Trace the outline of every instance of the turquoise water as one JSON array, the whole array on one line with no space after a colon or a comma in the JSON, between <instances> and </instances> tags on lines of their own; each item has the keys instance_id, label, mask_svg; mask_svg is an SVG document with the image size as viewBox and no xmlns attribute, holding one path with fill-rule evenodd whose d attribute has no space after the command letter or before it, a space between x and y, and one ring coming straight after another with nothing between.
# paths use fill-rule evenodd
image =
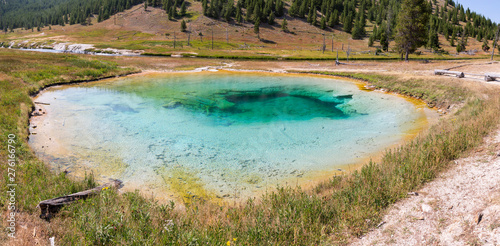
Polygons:
<instances>
[{"instance_id":1,"label":"turquoise water","mask_svg":"<svg viewBox=\"0 0 500 246\"><path fill-rule=\"evenodd\" d=\"M362 91L352 82L319 77L283 76L249 73L215 73L169 74L123 78L72 86L55 87L41 93L34 101L48 103L45 116L32 119L36 134L30 136L30 144L39 156L49 161L54 170L65 170L78 177L92 171L101 180L114 178L123 180L126 188L153 192L159 197L212 194L216 196L233 198L250 196L279 184L302 184L361 161L402 140L409 132L418 128L424 114L422 109L400 97L379 92Z\"/></svg>"}]
</instances>

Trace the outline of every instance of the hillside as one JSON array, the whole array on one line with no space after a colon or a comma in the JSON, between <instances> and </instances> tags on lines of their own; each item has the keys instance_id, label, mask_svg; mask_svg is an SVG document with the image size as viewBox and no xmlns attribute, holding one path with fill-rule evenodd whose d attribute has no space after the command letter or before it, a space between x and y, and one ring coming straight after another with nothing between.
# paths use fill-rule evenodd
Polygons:
<instances>
[{"instance_id":1,"label":"hillside","mask_svg":"<svg viewBox=\"0 0 500 246\"><path fill-rule=\"evenodd\" d=\"M114 52L108 49L121 49L134 50L143 53L166 55L184 53L201 57L285 59L335 59L338 50L340 59L346 59L348 51L352 59L396 59L400 56L394 50L395 29L400 1L392 0L373 1L369 0L299 0L282 2L278 0L259 1L241 0L235 4L231 1L213 2L188 0L149 0L146 4L139 0L82 1L78 0L44 0L48 4L40 5L40 1L27 0L20 2L5 1L0 4L1 16L0 26L4 31L4 35L0 35L0 46L23 48L51 48L60 43L84 43L94 45L89 51L104 52ZM422 47L417 54L419 59L453 59L458 51L456 46L465 43L462 56L466 58L478 54L488 55L491 50L482 51L485 38L491 47L497 25L485 17L477 14L450 0L431 0L428 6L432 11L429 26L429 37L435 42L428 42L427 47ZM271 12L267 18L262 12ZM286 19L286 28L281 27Z\"/></svg>"},{"instance_id":2,"label":"hillside","mask_svg":"<svg viewBox=\"0 0 500 246\"><path fill-rule=\"evenodd\" d=\"M392 51L394 32L400 1L392 0L373 1L369 0L299 0L282 2L278 0L259 1L241 0L236 3L230 1L214 2L188 0L171 2L150 0L149 5L137 0L81 1L77 0L47 0L47 4L43 8L37 5L38 1L26 0L25 8L20 5L6 7L12 0L6 0L0 7L2 15L0 25L4 32L0 39L4 47L10 47L12 42L25 45L27 41L43 45L65 42L94 44L97 49L113 48L120 49L140 50L147 53L166 54L185 52L200 56L225 57L263 57L334 58L338 49L343 59L348 49L355 58L373 58L385 48L382 39L388 40L387 51ZM465 9L460 5L448 0L432 1L429 4L433 12L429 26L429 36L435 34L439 40L420 50L421 58L436 57L436 54L457 54L456 46L462 41L461 36L466 33L466 42L465 51L478 51L471 54L485 54L482 50L483 40L487 39L490 47L494 38L496 24L485 17ZM398 58L397 54L387 53L382 58ZM18 14L22 11L37 11L34 15ZM182 22L186 23L185 30L181 31ZM286 19L286 30L281 26ZM270 21L270 15L274 15L274 20ZM82 11L75 13L74 8ZM256 21L259 27L256 33ZM18 17L8 19L14 15Z\"/></svg>"}]
</instances>

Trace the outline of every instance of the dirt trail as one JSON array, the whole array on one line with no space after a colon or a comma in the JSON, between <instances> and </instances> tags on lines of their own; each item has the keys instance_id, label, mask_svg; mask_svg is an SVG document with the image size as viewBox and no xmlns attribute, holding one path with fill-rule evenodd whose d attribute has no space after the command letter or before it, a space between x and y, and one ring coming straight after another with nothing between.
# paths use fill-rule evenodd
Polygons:
<instances>
[{"instance_id":1,"label":"dirt trail","mask_svg":"<svg viewBox=\"0 0 500 246\"><path fill-rule=\"evenodd\" d=\"M391 206L383 220L383 224L360 239L353 240L352 245L500 245L500 129L488 136L484 145L469 157L457 160L452 167L420 190L416 191L418 195L414 195Z\"/></svg>"}]
</instances>

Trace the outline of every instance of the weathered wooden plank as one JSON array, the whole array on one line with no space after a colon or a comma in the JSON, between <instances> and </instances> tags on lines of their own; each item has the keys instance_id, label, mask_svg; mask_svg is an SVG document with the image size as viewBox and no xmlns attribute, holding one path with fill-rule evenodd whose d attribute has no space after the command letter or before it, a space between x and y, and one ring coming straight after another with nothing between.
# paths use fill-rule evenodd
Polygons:
<instances>
[{"instance_id":1,"label":"weathered wooden plank","mask_svg":"<svg viewBox=\"0 0 500 246\"><path fill-rule=\"evenodd\" d=\"M89 190L79 192L68 195L46 200L42 201L37 205L41 210L40 218L47 220L50 220L53 214L57 213L60 209L63 206L79 200L81 199L85 199L91 196L95 195L99 193L104 189L109 188L120 188L122 182L118 180L113 180L113 181Z\"/></svg>"},{"instance_id":2,"label":"weathered wooden plank","mask_svg":"<svg viewBox=\"0 0 500 246\"><path fill-rule=\"evenodd\" d=\"M465 76L463 72L454 71L442 70L434 70L434 74L437 75L454 75L458 77L459 78L464 78Z\"/></svg>"},{"instance_id":3,"label":"weathered wooden plank","mask_svg":"<svg viewBox=\"0 0 500 246\"><path fill-rule=\"evenodd\" d=\"M500 74L487 73L485 76L485 81L495 81L495 80L500 78Z\"/></svg>"}]
</instances>

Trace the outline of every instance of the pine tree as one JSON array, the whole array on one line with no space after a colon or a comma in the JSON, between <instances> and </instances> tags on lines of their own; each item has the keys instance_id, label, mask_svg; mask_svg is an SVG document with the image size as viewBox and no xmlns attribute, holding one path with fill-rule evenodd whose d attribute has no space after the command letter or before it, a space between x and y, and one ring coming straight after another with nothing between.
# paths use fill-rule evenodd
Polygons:
<instances>
[{"instance_id":1,"label":"pine tree","mask_svg":"<svg viewBox=\"0 0 500 246\"><path fill-rule=\"evenodd\" d=\"M362 25L362 20L360 20L358 19L355 23L354 28L352 32L352 38L355 39L362 39L362 38L366 33L366 31L363 24Z\"/></svg>"},{"instance_id":2,"label":"pine tree","mask_svg":"<svg viewBox=\"0 0 500 246\"><path fill-rule=\"evenodd\" d=\"M328 22L328 26L333 28L334 26L334 18L333 14L331 15L330 16Z\"/></svg>"},{"instance_id":3,"label":"pine tree","mask_svg":"<svg viewBox=\"0 0 500 246\"><path fill-rule=\"evenodd\" d=\"M344 20L343 24L343 28L345 32L351 33L353 27L352 18L352 13L349 13Z\"/></svg>"},{"instance_id":4,"label":"pine tree","mask_svg":"<svg viewBox=\"0 0 500 246\"><path fill-rule=\"evenodd\" d=\"M284 15L284 4L282 0L277 0L276 3L275 8L276 16L280 17Z\"/></svg>"},{"instance_id":5,"label":"pine tree","mask_svg":"<svg viewBox=\"0 0 500 246\"><path fill-rule=\"evenodd\" d=\"M486 52L488 52L490 48L489 46L488 39L484 38L483 44L482 46L482 50Z\"/></svg>"},{"instance_id":6,"label":"pine tree","mask_svg":"<svg viewBox=\"0 0 500 246\"><path fill-rule=\"evenodd\" d=\"M326 21L325 16L322 16L320 22L320 28L324 30L325 28L326 30Z\"/></svg>"},{"instance_id":7,"label":"pine tree","mask_svg":"<svg viewBox=\"0 0 500 246\"><path fill-rule=\"evenodd\" d=\"M467 36L463 35L461 40L459 40L456 48L457 52L458 53L462 52L466 50L467 42Z\"/></svg>"},{"instance_id":8,"label":"pine tree","mask_svg":"<svg viewBox=\"0 0 500 246\"><path fill-rule=\"evenodd\" d=\"M181 32L186 32L187 26L185 20L182 20L181 25Z\"/></svg>"},{"instance_id":9,"label":"pine tree","mask_svg":"<svg viewBox=\"0 0 500 246\"><path fill-rule=\"evenodd\" d=\"M416 51L416 49L424 44L427 38L427 26L431 10L426 1L424 0L403 0L400 12L398 16L398 20L396 29L397 33L396 38L396 45L398 50L405 53L405 61L408 61L408 55Z\"/></svg>"},{"instance_id":10,"label":"pine tree","mask_svg":"<svg viewBox=\"0 0 500 246\"><path fill-rule=\"evenodd\" d=\"M282 31L286 32L290 31L288 30L287 21L285 17L282 22L281 27Z\"/></svg>"},{"instance_id":11,"label":"pine tree","mask_svg":"<svg viewBox=\"0 0 500 246\"><path fill-rule=\"evenodd\" d=\"M243 20L241 12L241 9L239 8L237 8L236 13L236 19L237 23L241 24Z\"/></svg>"},{"instance_id":12,"label":"pine tree","mask_svg":"<svg viewBox=\"0 0 500 246\"><path fill-rule=\"evenodd\" d=\"M427 47L431 49L436 52L437 51L441 48L440 47L438 36L437 33L433 30L432 29L429 33L428 41L427 43Z\"/></svg>"},{"instance_id":13,"label":"pine tree","mask_svg":"<svg viewBox=\"0 0 500 246\"><path fill-rule=\"evenodd\" d=\"M186 14L186 6L185 2L187 1L183 1L181 5L180 14L181 16L185 16Z\"/></svg>"},{"instance_id":14,"label":"pine tree","mask_svg":"<svg viewBox=\"0 0 500 246\"><path fill-rule=\"evenodd\" d=\"M309 10L308 11L307 1L302 0L302 2L298 12L298 17L303 18L305 17L305 15Z\"/></svg>"},{"instance_id":15,"label":"pine tree","mask_svg":"<svg viewBox=\"0 0 500 246\"><path fill-rule=\"evenodd\" d=\"M268 23L270 25L274 25L275 23L275 17L274 12L271 12L270 16L269 14Z\"/></svg>"},{"instance_id":16,"label":"pine tree","mask_svg":"<svg viewBox=\"0 0 500 246\"><path fill-rule=\"evenodd\" d=\"M256 21L259 20L259 24L260 24L261 18L261 13L260 8L259 6L255 6L254 9L253 17L254 21L254 22L258 22Z\"/></svg>"},{"instance_id":17,"label":"pine tree","mask_svg":"<svg viewBox=\"0 0 500 246\"><path fill-rule=\"evenodd\" d=\"M254 25L254 33L259 34L260 30L260 18L256 18Z\"/></svg>"},{"instance_id":18,"label":"pine tree","mask_svg":"<svg viewBox=\"0 0 500 246\"><path fill-rule=\"evenodd\" d=\"M173 4L173 6L171 6L168 12L168 16L169 20L172 20L176 18L176 8Z\"/></svg>"},{"instance_id":19,"label":"pine tree","mask_svg":"<svg viewBox=\"0 0 500 246\"><path fill-rule=\"evenodd\" d=\"M307 16L307 22L311 24L313 23L313 8L310 8L309 12Z\"/></svg>"},{"instance_id":20,"label":"pine tree","mask_svg":"<svg viewBox=\"0 0 500 246\"><path fill-rule=\"evenodd\" d=\"M373 34L371 35L370 36L368 42L368 46L371 47L373 46L375 38Z\"/></svg>"},{"instance_id":21,"label":"pine tree","mask_svg":"<svg viewBox=\"0 0 500 246\"><path fill-rule=\"evenodd\" d=\"M388 50L389 45L389 41L387 40L387 36L386 32L382 32L381 35L380 41L380 45L381 45L383 50L387 52Z\"/></svg>"},{"instance_id":22,"label":"pine tree","mask_svg":"<svg viewBox=\"0 0 500 246\"><path fill-rule=\"evenodd\" d=\"M298 5L299 1L298 0L294 0L288 12L290 16L295 17L299 17L299 10L300 6Z\"/></svg>"},{"instance_id":23,"label":"pine tree","mask_svg":"<svg viewBox=\"0 0 500 246\"><path fill-rule=\"evenodd\" d=\"M207 16L208 14L208 1L206 0L202 0L202 11L204 16Z\"/></svg>"}]
</instances>

